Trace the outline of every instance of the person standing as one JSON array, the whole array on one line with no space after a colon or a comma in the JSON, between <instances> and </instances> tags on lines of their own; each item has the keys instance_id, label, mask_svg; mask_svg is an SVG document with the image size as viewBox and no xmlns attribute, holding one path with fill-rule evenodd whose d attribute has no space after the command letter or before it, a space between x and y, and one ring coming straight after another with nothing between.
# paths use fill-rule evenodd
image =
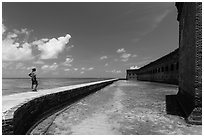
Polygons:
<instances>
[{"instance_id":1,"label":"person standing","mask_svg":"<svg viewBox=\"0 0 204 137\"><path fill-rule=\"evenodd\" d=\"M37 91L38 82L36 78L36 74L35 71L36 73L36 68L32 68L32 72L28 74L31 78L32 83L31 87L32 91ZM35 84L35 88L34 86ZM34 87L34 88L33 89L33 87Z\"/></svg>"}]
</instances>

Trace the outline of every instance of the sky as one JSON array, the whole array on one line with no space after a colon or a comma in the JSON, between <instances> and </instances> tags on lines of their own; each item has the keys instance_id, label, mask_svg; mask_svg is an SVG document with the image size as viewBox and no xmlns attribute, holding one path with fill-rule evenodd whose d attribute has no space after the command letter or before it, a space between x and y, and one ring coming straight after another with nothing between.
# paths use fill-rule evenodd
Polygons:
<instances>
[{"instance_id":1,"label":"sky","mask_svg":"<svg viewBox=\"0 0 204 137\"><path fill-rule=\"evenodd\" d=\"M2 2L2 77L26 77L34 66L37 70L37 77L66 77L71 78L75 77L88 78L125 78L127 69L139 68L175 50L178 46L179 37L178 33L177 10L174 2L152 2L98 2L46 2L26 3Z\"/></svg>"}]
</instances>

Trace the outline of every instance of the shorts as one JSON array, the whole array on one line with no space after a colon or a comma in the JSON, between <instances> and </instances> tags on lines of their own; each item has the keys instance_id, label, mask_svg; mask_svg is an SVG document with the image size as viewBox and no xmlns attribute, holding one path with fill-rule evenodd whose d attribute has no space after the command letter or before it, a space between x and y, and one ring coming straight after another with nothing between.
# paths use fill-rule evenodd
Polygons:
<instances>
[{"instance_id":1,"label":"shorts","mask_svg":"<svg viewBox=\"0 0 204 137\"><path fill-rule=\"evenodd\" d=\"M38 81L32 81L33 86L34 85L38 85Z\"/></svg>"}]
</instances>

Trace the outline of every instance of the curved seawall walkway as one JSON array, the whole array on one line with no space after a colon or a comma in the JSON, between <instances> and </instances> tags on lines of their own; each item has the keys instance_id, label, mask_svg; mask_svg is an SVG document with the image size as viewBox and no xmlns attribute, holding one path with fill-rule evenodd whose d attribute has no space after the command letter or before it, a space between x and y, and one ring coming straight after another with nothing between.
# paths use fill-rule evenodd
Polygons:
<instances>
[{"instance_id":1,"label":"curved seawall walkway","mask_svg":"<svg viewBox=\"0 0 204 137\"><path fill-rule=\"evenodd\" d=\"M40 90L37 92L30 92L8 95L9 96L4 96L2 102L3 107L2 114L2 134L8 134L10 135L15 134L20 135L25 134L30 131L30 130L36 123L47 115L53 113L53 111L56 111L66 106L68 106L79 99L103 88L108 85L109 85L118 80L119 79L108 79L110 80L105 80L87 83L70 86L61 87L52 89L44 90Z\"/></svg>"},{"instance_id":2,"label":"curved seawall walkway","mask_svg":"<svg viewBox=\"0 0 204 137\"><path fill-rule=\"evenodd\" d=\"M93 135L91 134L99 135L103 134L104 135L129 135L131 134L135 135L140 134L146 135L163 134L167 135L170 134L202 134L202 127L197 125L191 125L187 124L183 118L178 116L166 114L166 110L165 95L175 95L178 90L177 86L172 85L153 83L149 82L129 81L121 80L114 83L81 100L78 102L58 113L51 116L46 119L38 125L32 130L31 134L64 134Z\"/></svg>"}]
</instances>

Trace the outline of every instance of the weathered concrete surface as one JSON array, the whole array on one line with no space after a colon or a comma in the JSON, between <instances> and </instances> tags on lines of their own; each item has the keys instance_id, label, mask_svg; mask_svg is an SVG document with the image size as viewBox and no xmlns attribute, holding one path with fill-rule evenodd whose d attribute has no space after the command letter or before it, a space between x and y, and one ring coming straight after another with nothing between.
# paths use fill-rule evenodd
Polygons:
<instances>
[{"instance_id":1,"label":"weathered concrete surface","mask_svg":"<svg viewBox=\"0 0 204 137\"><path fill-rule=\"evenodd\" d=\"M202 126L198 125L191 125L187 124L183 118L178 116L170 115L166 115L165 95L175 95L178 90L177 86L162 84L146 82L130 81L121 80L87 97L59 112L49 117L32 130L31 134L64 134L77 134L82 135L86 134L89 135L93 134L98 135L102 134L107 135L121 135L119 134L127 135L134 134L134 135L141 134L139 135L146 134L144 135L162 134L202 134Z\"/></svg>"}]
</instances>

